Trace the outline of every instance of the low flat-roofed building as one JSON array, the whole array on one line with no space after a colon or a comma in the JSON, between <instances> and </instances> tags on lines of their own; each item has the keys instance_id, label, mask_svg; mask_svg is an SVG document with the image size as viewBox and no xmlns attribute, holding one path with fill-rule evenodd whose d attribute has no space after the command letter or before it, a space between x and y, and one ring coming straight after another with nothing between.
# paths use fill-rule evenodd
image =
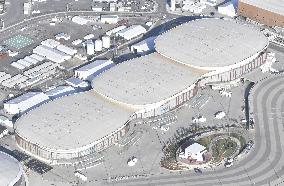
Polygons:
<instances>
[{"instance_id":1,"label":"low flat-roofed building","mask_svg":"<svg viewBox=\"0 0 284 186\"><path fill-rule=\"evenodd\" d=\"M195 83L204 72L195 70L182 64L179 64L156 53L153 53L148 55L130 60L119 64L109 70L98 76L92 81L92 85L95 91L109 98L125 104L141 106L144 105L156 103L167 99L176 94L184 90L188 87Z\"/></svg>"},{"instance_id":2,"label":"low flat-roofed building","mask_svg":"<svg viewBox=\"0 0 284 186\"><path fill-rule=\"evenodd\" d=\"M23 172L23 169L21 165L16 159L9 155L1 151L0 152L0 185L3 186L7 186L22 185L20 184L24 182Z\"/></svg>"},{"instance_id":3,"label":"low flat-roofed building","mask_svg":"<svg viewBox=\"0 0 284 186\"><path fill-rule=\"evenodd\" d=\"M123 136L124 136L127 131L127 122L131 117L133 110L127 109L112 103L95 94L93 91L89 91L60 98L43 105L21 117L16 123L17 143L22 149L32 153L45 161L57 160L63 158L63 159L74 158L100 151L110 146Z\"/></svg>"},{"instance_id":4,"label":"low flat-roofed building","mask_svg":"<svg viewBox=\"0 0 284 186\"><path fill-rule=\"evenodd\" d=\"M106 35L111 36L113 34L115 34L120 31L126 28L126 26L125 25L121 25L121 26L116 27L106 32Z\"/></svg>"},{"instance_id":5,"label":"low flat-roofed building","mask_svg":"<svg viewBox=\"0 0 284 186\"><path fill-rule=\"evenodd\" d=\"M266 37L262 33L247 26L239 24L233 21L211 18L207 19L200 19L183 24L174 28L158 37L155 42L157 52L164 56L179 62L190 66L196 68L208 70L216 70L222 68L236 68L242 61L254 56L255 56L266 49L269 43Z\"/></svg>"},{"instance_id":6,"label":"low flat-roofed building","mask_svg":"<svg viewBox=\"0 0 284 186\"><path fill-rule=\"evenodd\" d=\"M139 36L147 32L147 31L143 26L139 25L134 25L130 26L116 33L116 35L121 37L127 40L130 40Z\"/></svg>"},{"instance_id":7,"label":"low flat-roofed building","mask_svg":"<svg viewBox=\"0 0 284 186\"><path fill-rule=\"evenodd\" d=\"M206 152L207 152L206 147L203 146L197 143L193 143L185 147L181 147L181 152L179 153L179 157L182 158L190 160L191 162L198 163L202 163L204 160L203 154Z\"/></svg>"},{"instance_id":8,"label":"low flat-roofed building","mask_svg":"<svg viewBox=\"0 0 284 186\"><path fill-rule=\"evenodd\" d=\"M48 97L52 99L56 99L60 97L69 95L74 93L77 91L71 86L59 86L46 92L45 93Z\"/></svg>"},{"instance_id":9,"label":"low flat-roofed building","mask_svg":"<svg viewBox=\"0 0 284 186\"><path fill-rule=\"evenodd\" d=\"M53 48L58 47L56 46L60 45L60 42L57 41L52 39L47 39L43 41L42 40L41 44L48 47Z\"/></svg>"},{"instance_id":10,"label":"low flat-roofed building","mask_svg":"<svg viewBox=\"0 0 284 186\"><path fill-rule=\"evenodd\" d=\"M44 45L40 45L33 49L33 52L39 55L43 56L52 61L57 63L61 63L67 60L71 59L71 56L65 53L53 48L48 47Z\"/></svg>"},{"instance_id":11,"label":"low flat-roofed building","mask_svg":"<svg viewBox=\"0 0 284 186\"><path fill-rule=\"evenodd\" d=\"M0 125L2 125L11 129L12 127L13 129L13 122L6 117L1 115L0 116Z\"/></svg>"},{"instance_id":12,"label":"low flat-roofed building","mask_svg":"<svg viewBox=\"0 0 284 186\"><path fill-rule=\"evenodd\" d=\"M73 22L78 24L83 25L87 24L92 21L89 21L91 20L85 17L76 15L76 17L75 15L72 19Z\"/></svg>"},{"instance_id":13,"label":"low flat-roofed building","mask_svg":"<svg viewBox=\"0 0 284 186\"><path fill-rule=\"evenodd\" d=\"M28 92L24 94L10 100L4 103L4 110L10 114L22 114L36 107L37 106L46 102L49 100L49 97L43 93L41 92Z\"/></svg>"},{"instance_id":14,"label":"low flat-roofed building","mask_svg":"<svg viewBox=\"0 0 284 186\"><path fill-rule=\"evenodd\" d=\"M58 50L72 56L76 54L77 54L77 50L73 48L69 47L65 45L59 44L61 45L59 45L56 47L57 49Z\"/></svg>"},{"instance_id":15,"label":"low flat-roofed building","mask_svg":"<svg viewBox=\"0 0 284 186\"><path fill-rule=\"evenodd\" d=\"M96 60L92 62L79 68L74 71L75 73L75 77L79 78L83 80L87 80L90 81L99 74L115 65L112 60Z\"/></svg>"},{"instance_id":16,"label":"low flat-roofed building","mask_svg":"<svg viewBox=\"0 0 284 186\"><path fill-rule=\"evenodd\" d=\"M90 88L90 84L87 82L80 79L79 78L71 77L72 78L67 78L69 79L65 80L66 84L67 84L75 88L79 88L84 90Z\"/></svg>"},{"instance_id":17,"label":"low flat-roofed building","mask_svg":"<svg viewBox=\"0 0 284 186\"><path fill-rule=\"evenodd\" d=\"M119 18L119 16L117 15L101 15L100 18L101 22L107 24L116 24L118 22Z\"/></svg>"},{"instance_id":18,"label":"low flat-roofed building","mask_svg":"<svg viewBox=\"0 0 284 186\"><path fill-rule=\"evenodd\" d=\"M239 0L238 3L238 14L249 18L260 22L269 26L279 26L284 27L284 1L282 0Z\"/></svg>"}]
</instances>

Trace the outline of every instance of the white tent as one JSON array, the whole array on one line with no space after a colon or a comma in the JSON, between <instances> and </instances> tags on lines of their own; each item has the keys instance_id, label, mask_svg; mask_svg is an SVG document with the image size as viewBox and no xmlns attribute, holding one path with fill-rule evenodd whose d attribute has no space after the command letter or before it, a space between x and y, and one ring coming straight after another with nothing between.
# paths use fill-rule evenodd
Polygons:
<instances>
[{"instance_id":1,"label":"white tent","mask_svg":"<svg viewBox=\"0 0 284 186\"><path fill-rule=\"evenodd\" d=\"M72 19L73 22L81 25L84 25L90 22L90 20L84 17L80 16L74 16Z\"/></svg>"}]
</instances>

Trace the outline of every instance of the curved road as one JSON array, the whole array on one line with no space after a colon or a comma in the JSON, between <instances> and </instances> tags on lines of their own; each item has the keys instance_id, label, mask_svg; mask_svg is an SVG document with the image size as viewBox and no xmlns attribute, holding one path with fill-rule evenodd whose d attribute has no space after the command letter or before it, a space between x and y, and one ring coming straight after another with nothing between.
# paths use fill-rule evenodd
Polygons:
<instances>
[{"instance_id":1,"label":"curved road","mask_svg":"<svg viewBox=\"0 0 284 186\"><path fill-rule=\"evenodd\" d=\"M251 93L252 105L251 111L253 111L255 116L255 147L245 159L241 160L229 169L205 170L203 174L196 174L192 172L176 173L172 173L168 175L150 177L141 179L120 181L113 185L122 185L126 186L131 185L139 186L160 185L192 185L196 186L219 185L245 186L254 185L258 186L263 185L275 185L284 180L284 127L284 80L284 76L276 76L272 78L265 80L256 84Z\"/></svg>"}]
</instances>

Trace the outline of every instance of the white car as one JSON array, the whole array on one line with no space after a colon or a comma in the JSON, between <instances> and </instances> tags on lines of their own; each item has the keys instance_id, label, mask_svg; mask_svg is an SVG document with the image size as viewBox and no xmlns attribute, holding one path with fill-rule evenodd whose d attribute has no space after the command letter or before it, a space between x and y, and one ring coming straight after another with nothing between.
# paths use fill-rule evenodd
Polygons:
<instances>
[{"instance_id":1,"label":"white car","mask_svg":"<svg viewBox=\"0 0 284 186\"><path fill-rule=\"evenodd\" d=\"M133 157L129 159L127 163L129 167L130 165L131 167L135 165L137 163L138 159L135 157Z\"/></svg>"},{"instance_id":2,"label":"white car","mask_svg":"<svg viewBox=\"0 0 284 186\"><path fill-rule=\"evenodd\" d=\"M161 126L161 130L164 131L168 131L169 129L169 127L167 126Z\"/></svg>"},{"instance_id":3,"label":"white car","mask_svg":"<svg viewBox=\"0 0 284 186\"><path fill-rule=\"evenodd\" d=\"M233 166L233 162L227 162L223 165L227 168L228 168L232 166Z\"/></svg>"},{"instance_id":4,"label":"white car","mask_svg":"<svg viewBox=\"0 0 284 186\"><path fill-rule=\"evenodd\" d=\"M227 162L230 163L232 163L234 161L233 158L227 158Z\"/></svg>"}]
</instances>

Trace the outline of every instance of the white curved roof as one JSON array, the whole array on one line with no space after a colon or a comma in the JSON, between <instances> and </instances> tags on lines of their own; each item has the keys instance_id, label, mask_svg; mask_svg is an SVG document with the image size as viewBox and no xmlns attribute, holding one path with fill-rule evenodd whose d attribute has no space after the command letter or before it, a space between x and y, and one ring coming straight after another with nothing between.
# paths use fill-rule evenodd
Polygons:
<instances>
[{"instance_id":1,"label":"white curved roof","mask_svg":"<svg viewBox=\"0 0 284 186\"><path fill-rule=\"evenodd\" d=\"M21 117L16 123L16 133L35 144L52 149L59 149L66 150L75 149L89 144L115 131L128 121L132 111L120 107L104 99L97 95L92 91L81 93L63 97L47 103Z\"/></svg>"},{"instance_id":2,"label":"white curved roof","mask_svg":"<svg viewBox=\"0 0 284 186\"><path fill-rule=\"evenodd\" d=\"M157 52L163 55L179 62L185 64L198 68L199 67L206 67L209 71L211 67L223 67L235 64L263 50L268 44L267 38L260 32L252 29L247 26L236 23L232 21L212 18L205 19L200 19L183 24L163 34L156 39L155 43Z\"/></svg>"},{"instance_id":3,"label":"white curved roof","mask_svg":"<svg viewBox=\"0 0 284 186\"><path fill-rule=\"evenodd\" d=\"M12 185L16 183L21 177L22 173L22 169L18 161L10 156L0 151L0 185L6 186L7 185L12 184Z\"/></svg>"},{"instance_id":4,"label":"white curved roof","mask_svg":"<svg viewBox=\"0 0 284 186\"><path fill-rule=\"evenodd\" d=\"M157 53L153 53L145 56L126 61L113 67L95 78L92 83L94 90L103 95L111 98L117 101L133 105L143 105L156 103L169 98L174 95L194 84L203 73L204 75L204 71L198 71L184 65L175 62L164 57Z\"/></svg>"}]
</instances>

